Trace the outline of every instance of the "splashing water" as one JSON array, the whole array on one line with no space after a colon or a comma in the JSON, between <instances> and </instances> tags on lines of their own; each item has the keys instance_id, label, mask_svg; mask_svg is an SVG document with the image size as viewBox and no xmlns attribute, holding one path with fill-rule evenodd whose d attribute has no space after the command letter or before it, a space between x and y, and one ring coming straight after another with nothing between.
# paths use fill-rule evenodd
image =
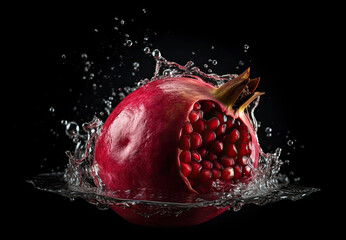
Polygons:
<instances>
[{"instance_id":1,"label":"splashing water","mask_svg":"<svg viewBox=\"0 0 346 240\"><path fill-rule=\"evenodd\" d=\"M289 176L279 172L283 163L280 159L281 149L277 148L273 153L264 153L261 149L259 159L259 163L252 180L248 183L239 183L231 189L224 189L220 192L214 192L209 194L170 196L165 193L158 192L154 189L134 189L111 191L105 189L100 178L97 173L98 169L93 164L93 155L95 140L103 126L103 122L95 115L92 121L83 123L81 128L76 122L63 122L66 127L65 132L76 145L74 151L66 151L69 161L65 172L59 172L42 174L29 181L37 188L43 190L60 194L71 199L78 197L82 198L102 209L106 209L115 205L130 208L138 203L152 207L152 212L136 212L142 216L149 217L154 214L171 214L177 216L185 210L207 206L224 207L228 206L237 211L245 204L252 203L258 205L262 205L284 199L297 200L320 189L305 187L290 184ZM136 82L134 87L125 87L128 94L149 82L168 77L175 77L187 75L194 75L213 85L218 87L238 76L234 74L220 75L209 73L204 73L190 61L183 66L177 63L166 60L157 49L150 52L149 48L144 49L146 54L151 53L157 63L154 74L151 80L147 79ZM246 112L253 126L257 137L258 124L255 117L254 112L260 101L259 97L247 107ZM133 67L138 68L140 64L134 63ZM109 106L107 113L112 112Z\"/></svg>"}]
</instances>

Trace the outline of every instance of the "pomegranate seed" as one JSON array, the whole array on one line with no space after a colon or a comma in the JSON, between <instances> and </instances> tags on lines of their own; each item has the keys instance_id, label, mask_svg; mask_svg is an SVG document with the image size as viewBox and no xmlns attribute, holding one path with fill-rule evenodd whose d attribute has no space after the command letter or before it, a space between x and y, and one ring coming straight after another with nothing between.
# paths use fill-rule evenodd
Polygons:
<instances>
[{"instance_id":1,"label":"pomegranate seed","mask_svg":"<svg viewBox=\"0 0 346 240\"><path fill-rule=\"evenodd\" d=\"M241 133L240 131L240 138L242 142L247 143L250 141L250 135L246 132L242 131Z\"/></svg>"},{"instance_id":2,"label":"pomegranate seed","mask_svg":"<svg viewBox=\"0 0 346 240\"><path fill-rule=\"evenodd\" d=\"M207 154L207 150L204 148L200 148L197 150L200 155L202 158Z\"/></svg>"},{"instance_id":3,"label":"pomegranate seed","mask_svg":"<svg viewBox=\"0 0 346 240\"><path fill-rule=\"evenodd\" d=\"M191 164L192 170L190 176L190 178L196 178L199 174L202 168L202 165L201 164L196 162L192 162Z\"/></svg>"},{"instance_id":4,"label":"pomegranate seed","mask_svg":"<svg viewBox=\"0 0 346 240\"><path fill-rule=\"evenodd\" d=\"M194 123L195 122L198 120L199 116L200 115L196 112L198 111L192 110L189 115L189 118L190 122Z\"/></svg>"},{"instance_id":5,"label":"pomegranate seed","mask_svg":"<svg viewBox=\"0 0 346 240\"><path fill-rule=\"evenodd\" d=\"M234 126L237 128L239 128L242 124L242 122L238 119L237 118L234 122Z\"/></svg>"},{"instance_id":6,"label":"pomegranate seed","mask_svg":"<svg viewBox=\"0 0 346 240\"><path fill-rule=\"evenodd\" d=\"M201 185L197 187L197 191L202 194L205 194L209 192L208 188L205 186Z\"/></svg>"},{"instance_id":7,"label":"pomegranate seed","mask_svg":"<svg viewBox=\"0 0 346 240\"><path fill-rule=\"evenodd\" d=\"M203 168L206 169L212 169L213 167L213 163L210 161L204 161L201 163Z\"/></svg>"},{"instance_id":8,"label":"pomegranate seed","mask_svg":"<svg viewBox=\"0 0 346 240\"><path fill-rule=\"evenodd\" d=\"M244 167L243 170L243 175L247 177L249 177L251 174L251 170L250 165L249 167L248 165Z\"/></svg>"},{"instance_id":9,"label":"pomegranate seed","mask_svg":"<svg viewBox=\"0 0 346 240\"><path fill-rule=\"evenodd\" d=\"M240 137L240 133L239 132L237 129L233 129L229 135L227 136L227 140L231 142L231 143L235 143Z\"/></svg>"},{"instance_id":10,"label":"pomegranate seed","mask_svg":"<svg viewBox=\"0 0 346 240\"><path fill-rule=\"evenodd\" d=\"M211 142L209 146L209 150L213 152L215 154L220 154L218 153L222 152L223 148L223 143L217 140L212 142Z\"/></svg>"},{"instance_id":11,"label":"pomegranate seed","mask_svg":"<svg viewBox=\"0 0 346 240\"><path fill-rule=\"evenodd\" d=\"M183 132L182 130L183 134L191 134L193 132L193 128L190 122L185 122L183 128Z\"/></svg>"},{"instance_id":12,"label":"pomegranate seed","mask_svg":"<svg viewBox=\"0 0 346 240\"><path fill-rule=\"evenodd\" d=\"M200 119L202 119L204 115L204 112L202 110L198 110L196 111L199 118Z\"/></svg>"},{"instance_id":13,"label":"pomegranate seed","mask_svg":"<svg viewBox=\"0 0 346 240\"><path fill-rule=\"evenodd\" d=\"M195 132L193 132L190 136L191 149L196 149L202 146L202 138L200 134Z\"/></svg>"},{"instance_id":14,"label":"pomegranate seed","mask_svg":"<svg viewBox=\"0 0 346 240\"><path fill-rule=\"evenodd\" d=\"M231 128L234 124L234 119L229 116L227 116L227 123L226 121L227 128Z\"/></svg>"},{"instance_id":15,"label":"pomegranate seed","mask_svg":"<svg viewBox=\"0 0 346 240\"><path fill-rule=\"evenodd\" d=\"M245 124L241 124L238 129L239 129L239 131L248 133L248 129L246 125Z\"/></svg>"},{"instance_id":16,"label":"pomegranate seed","mask_svg":"<svg viewBox=\"0 0 346 240\"><path fill-rule=\"evenodd\" d=\"M214 161L213 163L213 167L216 169L221 170L222 168L222 166L219 161Z\"/></svg>"},{"instance_id":17,"label":"pomegranate seed","mask_svg":"<svg viewBox=\"0 0 346 240\"><path fill-rule=\"evenodd\" d=\"M207 126L207 128L211 130L215 130L220 124L220 122L218 118L214 117L212 118L206 122Z\"/></svg>"},{"instance_id":18,"label":"pomegranate seed","mask_svg":"<svg viewBox=\"0 0 346 240\"><path fill-rule=\"evenodd\" d=\"M204 119L199 119L193 124L193 128L195 132L201 133L205 130L206 126L205 121Z\"/></svg>"},{"instance_id":19,"label":"pomegranate seed","mask_svg":"<svg viewBox=\"0 0 346 240\"><path fill-rule=\"evenodd\" d=\"M221 124L225 124L223 123L227 122L227 116L225 114L218 112L215 113L216 116L219 120Z\"/></svg>"},{"instance_id":20,"label":"pomegranate seed","mask_svg":"<svg viewBox=\"0 0 346 240\"><path fill-rule=\"evenodd\" d=\"M211 101L204 101L203 100L201 109L206 113L208 113L211 109L215 108L215 104Z\"/></svg>"},{"instance_id":21,"label":"pomegranate seed","mask_svg":"<svg viewBox=\"0 0 346 240\"><path fill-rule=\"evenodd\" d=\"M201 108L201 104L198 102L196 102L193 107L194 110L197 110Z\"/></svg>"},{"instance_id":22,"label":"pomegranate seed","mask_svg":"<svg viewBox=\"0 0 346 240\"><path fill-rule=\"evenodd\" d=\"M210 130L207 130L202 133L203 137L203 140L204 144L208 144L210 142L215 140L216 139L216 135L215 132L214 132Z\"/></svg>"},{"instance_id":23,"label":"pomegranate seed","mask_svg":"<svg viewBox=\"0 0 346 240\"><path fill-rule=\"evenodd\" d=\"M212 179L215 180L220 179L221 175L221 171L216 169L213 169L212 172Z\"/></svg>"},{"instance_id":24,"label":"pomegranate seed","mask_svg":"<svg viewBox=\"0 0 346 240\"><path fill-rule=\"evenodd\" d=\"M235 172L233 168L231 167L226 167L228 168L224 168L221 173L221 179L226 180L224 181L228 181L232 179L233 177L234 179L235 173Z\"/></svg>"},{"instance_id":25,"label":"pomegranate seed","mask_svg":"<svg viewBox=\"0 0 346 240\"><path fill-rule=\"evenodd\" d=\"M229 156L230 157L231 157L235 158L237 155L237 150L235 145L231 143L231 144L228 145L225 150L225 154Z\"/></svg>"},{"instance_id":26,"label":"pomegranate seed","mask_svg":"<svg viewBox=\"0 0 346 240\"><path fill-rule=\"evenodd\" d=\"M235 165L234 168L234 175L233 179L235 180L239 179L242 175L242 167L238 165Z\"/></svg>"},{"instance_id":27,"label":"pomegranate seed","mask_svg":"<svg viewBox=\"0 0 346 240\"><path fill-rule=\"evenodd\" d=\"M239 148L239 152L240 156L243 156L248 155L248 144L244 143L240 143Z\"/></svg>"},{"instance_id":28,"label":"pomegranate seed","mask_svg":"<svg viewBox=\"0 0 346 240\"><path fill-rule=\"evenodd\" d=\"M229 157L223 156L222 158L221 156L221 161L222 165L226 168L227 167L232 167L235 163L234 159Z\"/></svg>"},{"instance_id":29,"label":"pomegranate seed","mask_svg":"<svg viewBox=\"0 0 346 240\"><path fill-rule=\"evenodd\" d=\"M212 174L211 170L207 169L202 169L200 172L199 179L202 181L200 182L204 182L204 183L208 181L211 178Z\"/></svg>"},{"instance_id":30,"label":"pomegranate seed","mask_svg":"<svg viewBox=\"0 0 346 240\"><path fill-rule=\"evenodd\" d=\"M189 135L182 135L179 142L179 148L183 150L189 150L190 148L190 139Z\"/></svg>"},{"instance_id":31,"label":"pomegranate seed","mask_svg":"<svg viewBox=\"0 0 346 240\"><path fill-rule=\"evenodd\" d=\"M190 174L192 170L192 169L191 165L187 164L188 163L181 162L181 173L186 177L188 177Z\"/></svg>"},{"instance_id":32,"label":"pomegranate seed","mask_svg":"<svg viewBox=\"0 0 346 240\"><path fill-rule=\"evenodd\" d=\"M214 154L210 152L209 152L207 156L206 155L205 160L214 161L217 159L217 156Z\"/></svg>"},{"instance_id":33,"label":"pomegranate seed","mask_svg":"<svg viewBox=\"0 0 346 240\"><path fill-rule=\"evenodd\" d=\"M191 158L196 161L199 162L203 159L202 158L198 152L194 150L194 151L191 152Z\"/></svg>"},{"instance_id":34,"label":"pomegranate seed","mask_svg":"<svg viewBox=\"0 0 346 240\"><path fill-rule=\"evenodd\" d=\"M191 153L188 151L184 150L180 153L179 157L180 161L186 163L190 163L191 161Z\"/></svg>"},{"instance_id":35,"label":"pomegranate seed","mask_svg":"<svg viewBox=\"0 0 346 240\"><path fill-rule=\"evenodd\" d=\"M240 157L240 159L238 159L239 164L244 165L244 166L248 164L248 157L247 156L244 156Z\"/></svg>"},{"instance_id":36,"label":"pomegranate seed","mask_svg":"<svg viewBox=\"0 0 346 240\"><path fill-rule=\"evenodd\" d=\"M225 124L220 125L218 128L217 128L215 132L217 136L224 134L226 131L227 125Z\"/></svg>"}]
</instances>

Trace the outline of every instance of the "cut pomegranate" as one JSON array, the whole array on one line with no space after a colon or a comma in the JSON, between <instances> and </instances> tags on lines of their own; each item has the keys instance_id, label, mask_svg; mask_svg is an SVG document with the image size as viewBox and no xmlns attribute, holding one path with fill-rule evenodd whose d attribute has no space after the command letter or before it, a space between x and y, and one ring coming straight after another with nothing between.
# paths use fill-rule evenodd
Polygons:
<instances>
[{"instance_id":1,"label":"cut pomegranate","mask_svg":"<svg viewBox=\"0 0 346 240\"><path fill-rule=\"evenodd\" d=\"M194 76L169 77L153 81L141 87L122 100L108 117L96 141L94 157L94 166L105 188L110 190L149 189L176 195L187 194L206 194L215 191L222 191L222 186L232 186L238 182L249 182L258 163L259 147L252 124L245 110L246 106L263 93L255 92L259 79L249 79L249 69L240 75L217 88ZM126 219L136 224L156 226L181 226L198 224L208 220L218 215L227 209L210 207L194 208L179 217L157 214L146 219L130 209L123 209L114 205L112 209ZM144 205L138 205L137 208L154 210Z\"/></svg>"},{"instance_id":2,"label":"cut pomegranate","mask_svg":"<svg viewBox=\"0 0 346 240\"><path fill-rule=\"evenodd\" d=\"M198 160L203 168L194 174L193 179L201 175L201 178L190 183L192 188L198 192L198 189L203 189L203 192L212 190L208 187L218 180L221 181L225 181L228 183L235 183L242 178L247 178L251 176L252 162L247 160L249 159L251 154L252 143L248 128L239 117L235 119L231 116L228 116L231 122L235 121L239 124L228 125L230 126L225 125L225 131L219 132L217 128L220 123L220 117L223 123L227 121L226 115L222 114L220 106L216 102L209 100L201 100L195 104L203 106L199 110L203 112L207 110L208 114L204 114L204 119L199 118L199 121L207 123L207 128L201 133L203 137L201 138L199 133L195 132L195 127L190 135L183 135L180 140L184 142L190 136L191 146L189 147L184 146L181 150L180 155L184 155L179 158L181 162L182 172L186 168L184 159L186 154L191 150L207 149L206 156ZM221 170L221 175L215 173L211 179L213 168L215 170ZM219 161L222 165L213 167L212 161ZM246 169L246 173L242 171L240 166ZM235 164L239 165L234 168L232 168ZM190 115L195 112L193 109L190 114ZM199 126L196 131L200 132ZM189 181L192 177L187 177ZM185 122L184 126L189 123ZM203 188L199 187L203 184ZM193 164L193 159L190 164ZM197 141L198 144L193 143Z\"/></svg>"}]
</instances>

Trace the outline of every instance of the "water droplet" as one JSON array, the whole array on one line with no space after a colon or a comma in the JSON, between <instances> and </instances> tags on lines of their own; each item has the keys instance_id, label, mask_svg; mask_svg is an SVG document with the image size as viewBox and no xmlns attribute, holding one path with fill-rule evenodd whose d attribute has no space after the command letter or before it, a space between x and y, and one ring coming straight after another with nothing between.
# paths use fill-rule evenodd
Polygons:
<instances>
[{"instance_id":1,"label":"water droplet","mask_svg":"<svg viewBox=\"0 0 346 240\"><path fill-rule=\"evenodd\" d=\"M80 130L79 126L76 122L72 121L70 122L66 125L65 132L70 138L74 138L75 137L79 134L79 130Z\"/></svg>"},{"instance_id":2,"label":"water droplet","mask_svg":"<svg viewBox=\"0 0 346 240\"><path fill-rule=\"evenodd\" d=\"M244 66L244 62L241 60L239 60L238 65L240 66Z\"/></svg>"},{"instance_id":3,"label":"water droplet","mask_svg":"<svg viewBox=\"0 0 346 240\"><path fill-rule=\"evenodd\" d=\"M161 52L157 49L156 49L152 51L152 55L155 59L159 60L161 57Z\"/></svg>"},{"instance_id":4,"label":"water droplet","mask_svg":"<svg viewBox=\"0 0 346 240\"><path fill-rule=\"evenodd\" d=\"M208 69L206 68L208 68L208 64L204 64L204 66L203 64L204 68Z\"/></svg>"},{"instance_id":5,"label":"water droplet","mask_svg":"<svg viewBox=\"0 0 346 240\"><path fill-rule=\"evenodd\" d=\"M142 11L143 14L146 14L146 9L143 8Z\"/></svg>"},{"instance_id":6,"label":"water droplet","mask_svg":"<svg viewBox=\"0 0 346 240\"><path fill-rule=\"evenodd\" d=\"M293 146L294 142L293 140L288 140L287 143L288 146Z\"/></svg>"},{"instance_id":7,"label":"water droplet","mask_svg":"<svg viewBox=\"0 0 346 240\"><path fill-rule=\"evenodd\" d=\"M268 127L265 128L266 137L272 137L272 128Z\"/></svg>"},{"instance_id":8,"label":"water droplet","mask_svg":"<svg viewBox=\"0 0 346 240\"><path fill-rule=\"evenodd\" d=\"M197 54L193 51L190 53L193 55Z\"/></svg>"},{"instance_id":9,"label":"water droplet","mask_svg":"<svg viewBox=\"0 0 346 240\"><path fill-rule=\"evenodd\" d=\"M132 40L128 39L128 41L127 39L125 43L126 45L126 46L130 47L130 46L134 45L133 44Z\"/></svg>"},{"instance_id":10,"label":"water droplet","mask_svg":"<svg viewBox=\"0 0 346 240\"><path fill-rule=\"evenodd\" d=\"M172 71L169 69L165 69L167 70L164 70L162 74L163 74L164 77L171 77L172 75Z\"/></svg>"},{"instance_id":11,"label":"water droplet","mask_svg":"<svg viewBox=\"0 0 346 240\"><path fill-rule=\"evenodd\" d=\"M271 133L272 132L272 128L268 127L266 127L265 130L266 133Z\"/></svg>"},{"instance_id":12,"label":"water droplet","mask_svg":"<svg viewBox=\"0 0 346 240\"><path fill-rule=\"evenodd\" d=\"M301 179L301 177L296 177L292 180L296 183L298 183Z\"/></svg>"},{"instance_id":13,"label":"water droplet","mask_svg":"<svg viewBox=\"0 0 346 240\"><path fill-rule=\"evenodd\" d=\"M55 108L54 107L50 107L49 110L49 112L54 113L55 112Z\"/></svg>"},{"instance_id":14,"label":"water droplet","mask_svg":"<svg viewBox=\"0 0 346 240\"><path fill-rule=\"evenodd\" d=\"M96 32L100 31L96 28L94 30L94 32L98 33Z\"/></svg>"},{"instance_id":15,"label":"water droplet","mask_svg":"<svg viewBox=\"0 0 346 240\"><path fill-rule=\"evenodd\" d=\"M138 71L139 69L140 64L137 62L133 62L133 66L134 70Z\"/></svg>"},{"instance_id":16,"label":"water droplet","mask_svg":"<svg viewBox=\"0 0 346 240\"><path fill-rule=\"evenodd\" d=\"M87 59L88 57L86 53L82 53L84 54L81 54L82 59Z\"/></svg>"},{"instance_id":17,"label":"water droplet","mask_svg":"<svg viewBox=\"0 0 346 240\"><path fill-rule=\"evenodd\" d=\"M120 22L121 25L124 25L125 24L125 20L121 19Z\"/></svg>"},{"instance_id":18,"label":"water droplet","mask_svg":"<svg viewBox=\"0 0 346 240\"><path fill-rule=\"evenodd\" d=\"M212 60L212 64L215 65L217 65L217 60L213 59L215 60Z\"/></svg>"},{"instance_id":19,"label":"water droplet","mask_svg":"<svg viewBox=\"0 0 346 240\"><path fill-rule=\"evenodd\" d=\"M244 52L247 52L248 48L249 50L249 45L248 44L244 44Z\"/></svg>"},{"instance_id":20,"label":"water droplet","mask_svg":"<svg viewBox=\"0 0 346 240\"><path fill-rule=\"evenodd\" d=\"M257 121L257 128L260 128L262 123L260 122L262 121Z\"/></svg>"},{"instance_id":21,"label":"water droplet","mask_svg":"<svg viewBox=\"0 0 346 240\"><path fill-rule=\"evenodd\" d=\"M66 59L66 55L64 54L62 54L61 57L62 59Z\"/></svg>"},{"instance_id":22,"label":"water droplet","mask_svg":"<svg viewBox=\"0 0 346 240\"><path fill-rule=\"evenodd\" d=\"M185 65L186 68L192 68L190 67L194 66L194 62L192 61L188 61Z\"/></svg>"},{"instance_id":23,"label":"water droplet","mask_svg":"<svg viewBox=\"0 0 346 240\"><path fill-rule=\"evenodd\" d=\"M149 47L145 47L143 50L145 54L150 54L150 48Z\"/></svg>"}]
</instances>

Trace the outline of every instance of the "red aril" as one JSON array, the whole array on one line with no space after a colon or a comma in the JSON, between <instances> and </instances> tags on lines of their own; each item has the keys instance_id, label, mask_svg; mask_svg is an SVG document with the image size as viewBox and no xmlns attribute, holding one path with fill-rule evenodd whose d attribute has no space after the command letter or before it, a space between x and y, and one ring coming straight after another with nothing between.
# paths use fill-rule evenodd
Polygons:
<instances>
[{"instance_id":1,"label":"red aril","mask_svg":"<svg viewBox=\"0 0 346 240\"><path fill-rule=\"evenodd\" d=\"M238 182L245 182L249 181L258 163L259 147L252 124L245 111L246 106L263 93L255 92L260 78L250 79L248 70L218 88L207 83L195 76L168 77L150 82L130 94L118 104L106 121L96 141L94 159L95 168L106 189L113 190L123 190L143 188L156 189L161 192L165 191L171 194L203 194L221 190L215 186L229 186ZM157 214L146 218L129 209L113 206L113 210L126 219L136 224L155 226L178 226L195 225L206 221L224 212L227 208L204 207L191 209L177 216ZM139 204L135 208L144 210L149 207Z\"/></svg>"}]
</instances>

